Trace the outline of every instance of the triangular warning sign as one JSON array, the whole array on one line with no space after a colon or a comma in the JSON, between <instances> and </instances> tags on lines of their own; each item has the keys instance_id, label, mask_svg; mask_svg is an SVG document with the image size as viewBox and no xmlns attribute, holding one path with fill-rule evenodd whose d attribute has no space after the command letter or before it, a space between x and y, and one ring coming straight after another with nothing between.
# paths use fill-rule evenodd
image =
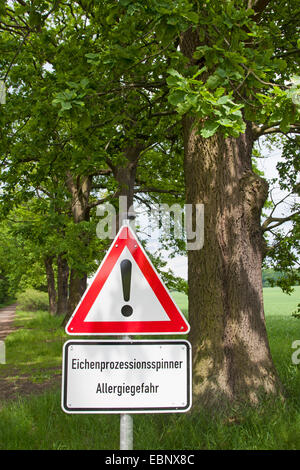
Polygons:
<instances>
[{"instance_id":1,"label":"triangular warning sign","mask_svg":"<svg viewBox=\"0 0 300 470\"><path fill-rule=\"evenodd\" d=\"M120 230L97 271L90 286L86 290L80 302L66 326L66 333L72 335L89 334L101 335L154 334L183 334L188 332L190 327L183 315L177 307L138 240L135 234L128 225L123 225Z\"/></svg>"}]
</instances>

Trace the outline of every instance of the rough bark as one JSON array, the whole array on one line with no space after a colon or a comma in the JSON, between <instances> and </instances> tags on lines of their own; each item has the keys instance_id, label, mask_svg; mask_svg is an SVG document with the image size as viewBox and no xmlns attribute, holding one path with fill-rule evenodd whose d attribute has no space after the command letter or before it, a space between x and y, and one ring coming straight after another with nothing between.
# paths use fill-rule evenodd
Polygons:
<instances>
[{"instance_id":1,"label":"rough bark","mask_svg":"<svg viewBox=\"0 0 300 470\"><path fill-rule=\"evenodd\" d=\"M87 284L87 274L82 275L78 275L78 271L75 269L71 269L70 273L69 286L68 310L68 318L72 314L79 302L86 288Z\"/></svg>"},{"instance_id":2,"label":"rough bark","mask_svg":"<svg viewBox=\"0 0 300 470\"><path fill-rule=\"evenodd\" d=\"M55 276L53 268L53 257L48 256L44 258L44 262L46 273L47 283L49 302L49 312L52 316L56 314L57 300L57 294L55 286Z\"/></svg>"},{"instance_id":3,"label":"rough bark","mask_svg":"<svg viewBox=\"0 0 300 470\"><path fill-rule=\"evenodd\" d=\"M241 401L257 402L262 392L276 394L281 388L271 357L265 323L261 270L264 246L260 222L261 209L267 197L268 187L266 181L253 173L251 166L251 155L253 144L250 124L244 134L237 138L225 138L220 134L204 140L197 132L191 119L185 118L184 126L185 136L185 171L187 204L203 203L205 208L204 247L200 250L188 251L188 260L190 338L193 348L193 382L194 403L224 407L226 403Z\"/></svg>"},{"instance_id":4,"label":"rough bark","mask_svg":"<svg viewBox=\"0 0 300 470\"><path fill-rule=\"evenodd\" d=\"M64 256L60 254L57 259L57 306L56 315L66 315L67 311L68 301L68 289L69 267L67 261Z\"/></svg>"}]
</instances>

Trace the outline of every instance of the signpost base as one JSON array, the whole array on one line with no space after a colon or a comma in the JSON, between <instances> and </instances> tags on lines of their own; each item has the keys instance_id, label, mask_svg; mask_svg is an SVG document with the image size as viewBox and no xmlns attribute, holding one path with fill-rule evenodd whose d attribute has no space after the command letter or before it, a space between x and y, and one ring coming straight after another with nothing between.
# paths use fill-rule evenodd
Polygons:
<instances>
[{"instance_id":1,"label":"signpost base","mask_svg":"<svg viewBox=\"0 0 300 470\"><path fill-rule=\"evenodd\" d=\"M133 419L131 415L127 414L121 414L120 417L120 450L133 450Z\"/></svg>"},{"instance_id":2,"label":"signpost base","mask_svg":"<svg viewBox=\"0 0 300 470\"><path fill-rule=\"evenodd\" d=\"M6 363L5 352L5 343L4 341L0 341L0 364L4 364Z\"/></svg>"}]
</instances>

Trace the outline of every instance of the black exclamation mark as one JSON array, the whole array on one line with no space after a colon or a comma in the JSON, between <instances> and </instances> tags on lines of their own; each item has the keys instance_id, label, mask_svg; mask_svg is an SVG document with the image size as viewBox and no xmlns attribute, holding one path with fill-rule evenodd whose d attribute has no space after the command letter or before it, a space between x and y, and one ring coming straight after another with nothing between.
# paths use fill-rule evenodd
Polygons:
<instances>
[{"instance_id":1,"label":"black exclamation mark","mask_svg":"<svg viewBox=\"0 0 300 470\"><path fill-rule=\"evenodd\" d=\"M124 300L127 302L130 300L131 277L132 268L132 264L130 260L126 259L123 259L120 264L122 281L123 293ZM129 305L124 305L121 310L121 312L123 316L128 317L132 315L133 311L132 307Z\"/></svg>"}]
</instances>

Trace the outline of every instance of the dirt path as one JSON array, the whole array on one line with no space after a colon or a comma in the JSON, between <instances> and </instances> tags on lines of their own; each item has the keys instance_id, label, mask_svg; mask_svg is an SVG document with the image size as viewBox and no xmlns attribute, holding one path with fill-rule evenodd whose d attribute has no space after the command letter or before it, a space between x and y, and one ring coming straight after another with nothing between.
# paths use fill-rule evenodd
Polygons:
<instances>
[{"instance_id":1,"label":"dirt path","mask_svg":"<svg viewBox=\"0 0 300 470\"><path fill-rule=\"evenodd\" d=\"M6 307L0 308L0 340L5 340L6 336L16 329L13 325L14 320L15 316L16 304L12 304L12 305Z\"/></svg>"},{"instance_id":2,"label":"dirt path","mask_svg":"<svg viewBox=\"0 0 300 470\"><path fill-rule=\"evenodd\" d=\"M5 364L2 368L0 364L0 402L4 400L15 399L21 396L28 396L28 395L41 393L46 390L60 384L60 376L55 376L45 383L32 383L27 375L19 376L17 369L14 368L13 365ZM0 340L4 341L7 336L18 328L14 326L15 311L17 304L14 304L0 309ZM14 375L18 375L18 377L14 379ZM0 408L1 410L1 403Z\"/></svg>"}]
</instances>

